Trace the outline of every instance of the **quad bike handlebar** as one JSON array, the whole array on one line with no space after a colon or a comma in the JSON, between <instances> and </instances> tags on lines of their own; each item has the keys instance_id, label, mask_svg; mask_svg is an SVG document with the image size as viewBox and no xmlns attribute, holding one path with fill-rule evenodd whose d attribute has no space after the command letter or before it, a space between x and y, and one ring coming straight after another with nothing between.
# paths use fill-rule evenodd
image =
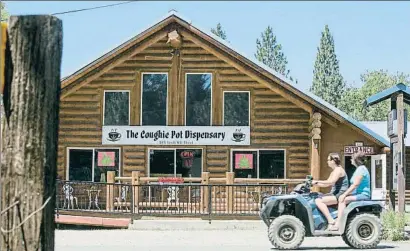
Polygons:
<instances>
[{"instance_id":1,"label":"quad bike handlebar","mask_svg":"<svg viewBox=\"0 0 410 251\"><path fill-rule=\"evenodd\" d=\"M307 175L304 183L301 183L297 185L296 186L291 193L292 194L309 194L311 190L313 178L311 175Z\"/></svg>"}]
</instances>

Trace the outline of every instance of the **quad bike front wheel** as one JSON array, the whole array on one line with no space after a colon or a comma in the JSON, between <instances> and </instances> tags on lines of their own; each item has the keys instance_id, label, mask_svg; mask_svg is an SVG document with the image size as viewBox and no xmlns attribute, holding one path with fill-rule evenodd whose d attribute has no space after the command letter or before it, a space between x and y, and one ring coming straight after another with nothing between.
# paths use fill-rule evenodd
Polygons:
<instances>
[{"instance_id":1,"label":"quad bike front wheel","mask_svg":"<svg viewBox=\"0 0 410 251\"><path fill-rule=\"evenodd\" d=\"M275 218L269 227L268 232L269 239L272 245L279 249L283 250L290 249L296 249L300 246L304 239L305 235L305 228L303 224L299 219L294 216L288 215L282 215L281 217Z\"/></svg>"},{"instance_id":2,"label":"quad bike front wheel","mask_svg":"<svg viewBox=\"0 0 410 251\"><path fill-rule=\"evenodd\" d=\"M381 225L380 220L376 215L368 213L362 213L354 216L350 219L348 221L345 232L342 237L346 244L353 248L362 249L366 249L375 248L380 242L382 233L382 229Z\"/></svg>"}]
</instances>

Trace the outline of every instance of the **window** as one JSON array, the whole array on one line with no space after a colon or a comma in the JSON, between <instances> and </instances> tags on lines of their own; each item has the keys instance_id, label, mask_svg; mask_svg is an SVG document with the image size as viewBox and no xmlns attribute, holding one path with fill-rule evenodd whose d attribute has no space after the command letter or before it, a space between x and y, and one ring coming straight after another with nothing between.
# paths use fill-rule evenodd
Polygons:
<instances>
[{"instance_id":1,"label":"window","mask_svg":"<svg viewBox=\"0 0 410 251\"><path fill-rule=\"evenodd\" d=\"M115 148L114 149L96 148L88 148L82 149L68 148L68 172L67 176L69 181L81 181L106 182L106 173L109 171L116 171L116 176L120 176L120 150Z\"/></svg>"},{"instance_id":2,"label":"window","mask_svg":"<svg viewBox=\"0 0 410 251\"><path fill-rule=\"evenodd\" d=\"M186 99L185 124L188 126L207 126L211 125L212 91L212 74L206 73L187 73L186 76Z\"/></svg>"},{"instance_id":3,"label":"window","mask_svg":"<svg viewBox=\"0 0 410 251\"><path fill-rule=\"evenodd\" d=\"M250 95L248 91L244 92L232 92L224 91L224 106L223 110L224 122L223 122L225 126L249 126L250 109L249 106L250 103L249 98Z\"/></svg>"},{"instance_id":4,"label":"window","mask_svg":"<svg viewBox=\"0 0 410 251\"><path fill-rule=\"evenodd\" d=\"M235 177L240 178L271 178L280 179L285 178L285 165L286 167L285 158L285 150L233 150L231 157L232 169L235 174Z\"/></svg>"},{"instance_id":5,"label":"window","mask_svg":"<svg viewBox=\"0 0 410 251\"><path fill-rule=\"evenodd\" d=\"M168 73L142 73L142 82L141 119L141 125L167 125L167 102L168 80Z\"/></svg>"},{"instance_id":6,"label":"window","mask_svg":"<svg viewBox=\"0 0 410 251\"><path fill-rule=\"evenodd\" d=\"M151 177L201 177L202 167L202 149L149 149L149 172Z\"/></svg>"},{"instance_id":7,"label":"window","mask_svg":"<svg viewBox=\"0 0 410 251\"><path fill-rule=\"evenodd\" d=\"M103 125L129 125L130 104L129 103L129 91L104 91L104 108Z\"/></svg>"},{"instance_id":8,"label":"window","mask_svg":"<svg viewBox=\"0 0 410 251\"><path fill-rule=\"evenodd\" d=\"M273 178L277 179L284 178L285 168L285 152L282 150L260 150L259 153L259 178Z\"/></svg>"}]
</instances>

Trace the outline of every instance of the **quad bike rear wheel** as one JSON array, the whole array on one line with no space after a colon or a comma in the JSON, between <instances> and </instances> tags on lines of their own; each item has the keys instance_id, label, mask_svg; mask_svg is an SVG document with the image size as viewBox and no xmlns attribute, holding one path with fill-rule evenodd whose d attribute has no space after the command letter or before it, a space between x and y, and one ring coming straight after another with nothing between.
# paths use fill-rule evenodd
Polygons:
<instances>
[{"instance_id":1,"label":"quad bike rear wheel","mask_svg":"<svg viewBox=\"0 0 410 251\"><path fill-rule=\"evenodd\" d=\"M359 249L366 249L375 248L380 242L382 234L382 228L380 220L376 215L368 213L361 213L354 216L348 221L345 232L342 237L346 244L352 247Z\"/></svg>"},{"instance_id":2,"label":"quad bike rear wheel","mask_svg":"<svg viewBox=\"0 0 410 251\"><path fill-rule=\"evenodd\" d=\"M273 220L273 221L270 225L268 231L269 240L271 241L272 245L279 249L283 250L292 249L296 249L300 246L304 239L305 235L305 228L303 224L299 219L294 216L288 215L283 215Z\"/></svg>"}]
</instances>

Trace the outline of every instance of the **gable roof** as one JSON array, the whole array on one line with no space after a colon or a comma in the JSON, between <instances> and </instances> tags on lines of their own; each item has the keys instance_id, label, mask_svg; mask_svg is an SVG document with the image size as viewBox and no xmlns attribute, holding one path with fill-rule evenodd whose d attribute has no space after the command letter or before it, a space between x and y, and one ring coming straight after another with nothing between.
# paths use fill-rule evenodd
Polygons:
<instances>
[{"instance_id":1,"label":"gable roof","mask_svg":"<svg viewBox=\"0 0 410 251\"><path fill-rule=\"evenodd\" d=\"M183 17L178 13L174 11L171 11L159 21L145 29L136 36L133 37L102 56L81 68L72 74L62 79L62 87L63 89L79 78L81 74L85 73L91 68L103 63L105 61L133 43L133 42L143 38L149 31L155 30L158 26L165 25L173 21L177 22L188 29L197 31L202 36L212 38L214 44L226 52L229 52L235 55L235 57L244 62L249 66L254 67L254 70L267 75L271 78L275 79L281 87L293 93L313 106L323 110L341 122L345 121L352 126L355 127L364 132L367 136L385 146L389 146L389 142L384 138L367 127L363 124L355 120L345 113L319 97L307 91L302 90L299 86L289 79L275 71L269 67L253 58L249 57L235 49L230 43L222 39L210 32L205 32L205 29L201 29L197 26L193 26L191 21Z\"/></svg>"}]
</instances>

